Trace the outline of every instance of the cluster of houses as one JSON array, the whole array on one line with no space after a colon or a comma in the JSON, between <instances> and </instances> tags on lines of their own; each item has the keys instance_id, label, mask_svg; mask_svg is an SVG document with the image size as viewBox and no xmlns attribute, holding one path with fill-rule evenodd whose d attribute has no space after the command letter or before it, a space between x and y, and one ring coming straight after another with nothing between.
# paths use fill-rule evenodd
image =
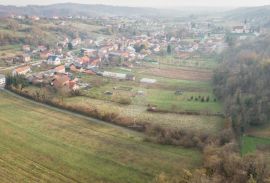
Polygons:
<instances>
[{"instance_id":1,"label":"cluster of houses","mask_svg":"<svg viewBox=\"0 0 270 183\"><path fill-rule=\"evenodd\" d=\"M68 89L75 90L86 85L78 80L78 78L74 78L72 73L77 73L94 74L106 77L122 80L135 80L135 75L102 71L107 66L117 66L121 68L129 69L143 62L150 62L154 56L162 56L165 54L172 54L180 60L185 60L191 57L202 54L210 54L216 52L220 52L228 46L225 40L226 32L224 28L216 25L214 21L196 22L183 22L175 24L169 24L153 19L142 18L140 21L132 19L122 19L112 17L108 18L100 19L99 23L104 27L110 29L115 28L120 34L117 36L100 37L91 39L90 38L83 40L79 38L72 39L66 38L58 42L53 49L43 45L41 45L36 48L32 49L30 45L22 45L23 54L15 57L12 62L28 63L28 65L17 68L11 73L14 75L27 75L30 82L34 84L48 84L56 88L67 87ZM45 71L29 74L31 71L31 66L30 62L33 57L38 58L51 68ZM243 33L247 33L251 31L250 27L245 26L236 26L232 28L232 33L238 34ZM156 80L144 78L139 82L151 84L156 82ZM138 33L131 33L130 29L135 28Z\"/></svg>"},{"instance_id":2,"label":"cluster of houses","mask_svg":"<svg viewBox=\"0 0 270 183\"><path fill-rule=\"evenodd\" d=\"M66 89L70 91L74 91L80 89L79 83L77 78L73 77L73 75L65 70L65 66L64 65L61 65L57 66L52 69L45 71L34 73L31 72L31 70L30 66L25 66L19 67L13 70L12 74L13 76L20 75L25 75L29 82L34 85L41 86L47 86L45 85L51 86L57 90L62 89Z\"/></svg>"}]
</instances>

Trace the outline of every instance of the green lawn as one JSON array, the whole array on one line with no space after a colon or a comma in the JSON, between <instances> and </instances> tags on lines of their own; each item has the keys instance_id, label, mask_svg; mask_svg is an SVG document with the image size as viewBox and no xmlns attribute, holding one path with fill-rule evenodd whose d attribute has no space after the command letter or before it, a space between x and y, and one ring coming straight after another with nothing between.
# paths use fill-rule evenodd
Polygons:
<instances>
[{"instance_id":1,"label":"green lawn","mask_svg":"<svg viewBox=\"0 0 270 183\"><path fill-rule=\"evenodd\" d=\"M104 92L109 91L115 92L119 95L131 95L141 90L145 92L144 103L138 103L137 100L139 97L133 98L133 104L141 105L145 106L149 104L157 105L160 109L168 110L181 111L208 111L212 113L223 112L222 106L219 102L215 101L216 97L212 94L210 82L198 81L191 81L183 80L171 79L160 77L154 77L142 75L139 75L135 81L119 81L98 76L94 76L82 74L81 79L85 82L91 83L93 86L93 88L89 90L84 92L87 96L97 99L104 100L110 100L111 96L104 95ZM144 77L152 78L157 80L157 83L152 85L144 85L139 82L140 78ZM130 87L133 89L129 92L117 91L112 90L116 87ZM184 92L182 96L175 95L175 91L179 89ZM201 98L198 97L210 98L208 102L201 102ZM190 100L193 95L194 100ZM196 102L195 98L199 98Z\"/></svg>"},{"instance_id":2,"label":"green lawn","mask_svg":"<svg viewBox=\"0 0 270 183\"><path fill-rule=\"evenodd\" d=\"M149 182L160 172L164 172L170 175L176 175L180 173L183 168L193 168L201 164L201 155L199 151L177 147L159 145L146 142L145 143L141 134L129 131L118 127L114 128L112 126L94 122L50 109L14 97L4 93L0 93L0 181L11 182L113 182L117 183L136 182L140 183Z\"/></svg>"},{"instance_id":3,"label":"green lawn","mask_svg":"<svg viewBox=\"0 0 270 183\"><path fill-rule=\"evenodd\" d=\"M158 106L158 108L166 110L181 111L208 111L212 113L222 112L223 111L222 106L219 102L215 101L215 97L212 93L200 92L185 92L184 90L182 95L176 95L174 91L169 91L159 90L155 89L157 90L147 90L147 99L148 103L154 104ZM209 97L209 101L207 103L206 98ZM201 98L204 98L203 103ZM193 97L192 101L191 97ZM197 100L194 99L197 98Z\"/></svg>"},{"instance_id":4,"label":"green lawn","mask_svg":"<svg viewBox=\"0 0 270 183\"><path fill-rule=\"evenodd\" d=\"M263 145L270 145L270 138L265 138L250 136L243 136L241 140L242 142L242 144L241 153L244 154L255 152L258 147L258 146Z\"/></svg>"}]
</instances>

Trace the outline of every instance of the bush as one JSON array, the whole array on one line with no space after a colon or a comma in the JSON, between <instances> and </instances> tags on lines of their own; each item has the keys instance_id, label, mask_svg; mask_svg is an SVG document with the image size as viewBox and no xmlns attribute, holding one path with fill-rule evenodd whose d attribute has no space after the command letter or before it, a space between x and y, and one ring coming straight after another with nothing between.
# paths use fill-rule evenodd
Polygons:
<instances>
[{"instance_id":1,"label":"bush","mask_svg":"<svg viewBox=\"0 0 270 183\"><path fill-rule=\"evenodd\" d=\"M125 96L115 95L112 99L113 102L116 102L120 104L126 105L130 105L132 102L132 101L131 97L127 96Z\"/></svg>"},{"instance_id":2,"label":"bush","mask_svg":"<svg viewBox=\"0 0 270 183\"><path fill-rule=\"evenodd\" d=\"M203 96L201 99L201 102L204 102L205 100Z\"/></svg>"}]
</instances>

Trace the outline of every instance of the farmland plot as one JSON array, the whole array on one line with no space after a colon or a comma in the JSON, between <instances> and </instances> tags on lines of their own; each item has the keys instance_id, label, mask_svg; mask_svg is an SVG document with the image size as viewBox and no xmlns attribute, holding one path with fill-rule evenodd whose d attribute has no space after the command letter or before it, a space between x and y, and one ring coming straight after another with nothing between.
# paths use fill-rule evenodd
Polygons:
<instances>
[{"instance_id":1,"label":"farmland plot","mask_svg":"<svg viewBox=\"0 0 270 183\"><path fill-rule=\"evenodd\" d=\"M183 168L193 168L200 165L201 161L201 156L198 151L179 147L165 146L144 142L143 137L140 133L133 132L120 128L116 128L68 113L59 112L52 108L44 107L38 104L16 98L5 93L0 93L0 182L15 182L115 182L119 183L123 182L136 182L140 183L152 181L155 176L161 172L164 172L170 175L177 175L181 172Z\"/></svg>"}]
</instances>

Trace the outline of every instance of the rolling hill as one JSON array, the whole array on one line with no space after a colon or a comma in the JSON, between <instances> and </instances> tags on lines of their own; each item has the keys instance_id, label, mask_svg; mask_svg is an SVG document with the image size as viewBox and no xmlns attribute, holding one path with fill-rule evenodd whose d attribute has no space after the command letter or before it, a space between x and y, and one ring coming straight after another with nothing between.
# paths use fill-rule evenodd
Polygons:
<instances>
[{"instance_id":1,"label":"rolling hill","mask_svg":"<svg viewBox=\"0 0 270 183\"><path fill-rule=\"evenodd\" d=\"M224 14L226 19L233 20L237 20L241 21L248 20L248 21L261 26L265 26L270 27L270 5L266 6L252 7L244 8L240 8L229 11L228 11Z\"/></svg>"}]
</instances>

